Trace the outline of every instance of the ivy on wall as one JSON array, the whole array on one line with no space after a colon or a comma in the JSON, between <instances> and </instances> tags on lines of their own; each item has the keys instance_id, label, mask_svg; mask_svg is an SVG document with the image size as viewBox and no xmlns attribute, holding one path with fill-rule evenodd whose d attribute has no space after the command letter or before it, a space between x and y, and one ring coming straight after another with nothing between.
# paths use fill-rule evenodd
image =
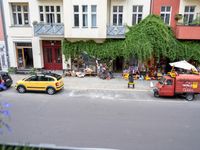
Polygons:
<instances>
[{"instance_id":1,"label":"ivy on wall","mask_svg":"<svg viewBox=\"0 0 200 150\"><path fill-rule=\"evenodd\" d=\"M150 15L147 17L137 25L130 27L128 27L128 31L125 39L108 39L103 43L96 43L93 41L86 41L70 42L66 40L63 41L63 52L66 57L67 58L71 57L75 57L79 55L85 50L90 56L94 56L100 59L114 59L117 57L122 56L126 59L130 59L130 56L135 56L138 60L142 61L146 61L154 57L160 58L161 57L169 58L171 60L183 60L181 59L190 60L194 60L200 63L200 42L192 42L178 41L175 37L171 28L165 25L159 16L154 15Z\"/></svg>"}]
</instances>

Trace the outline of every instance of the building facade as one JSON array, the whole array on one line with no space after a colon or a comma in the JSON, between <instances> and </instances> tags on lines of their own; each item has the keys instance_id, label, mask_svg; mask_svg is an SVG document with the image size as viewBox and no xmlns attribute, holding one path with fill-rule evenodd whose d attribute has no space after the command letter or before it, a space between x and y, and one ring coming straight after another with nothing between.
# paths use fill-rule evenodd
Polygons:
<instances>
[{"instance_id":1,"label":"building facade","mask_svg":"<svg viewBox=\"0 0 200 150\"><path fill-rule=\"evenodd\" d=\"M139 1L135 0L81 0L33 0L5 0L3 3L5 14L7 35L9 50L10 66L20 69L42 68L50 70L56 70L65 69L70 62L65 60L65 58L62 53L62 40L66 39L70 41L89 40L93 40L97 42L102 42L108 38L125 39L126 24L130 26L138 23L150 13L150 0L143 0Z\"/></svg>"},{"instance_id":2,"label":"building facade","mask_svg":"<svg viewBox=\"0 0 200 150\"><path fill-rule=\"evenodd\" d=\"M1 12L3 11L0 11L0 70L5 71L9 70L8 69L7 54L6 48L4 35L3 24L3 16ZM1 10L1 6L0 8Z\"/></svg>"},{"instance_id":3,"label":"building facade","mask_svg":"<svg viewBox=\"0 0 200 150\"><path fill-rule=\"evenodd\" d=\"M155 14L160 15L164 22L168 25L172 27L177 39L184 40L200 40L200 26L197 26L200 16L200 0L80 0L4 0L3 4L6 20L5 20L7 35L9 55L10 67L14 67L18 69L43 68L49 70L59 70L66 69L69 64L70 66L70 60L66 60L62 52L62 40L66 39L72 42L83 40L93 40L99 43L103 42L107 39L125 39L126 26L131 26L136 24L150 14ZM181 16L177 20L176 16Z\"/></svg>"},{"instance_id":4,"label":"building facade","mask_svg":"<svg viewBox=\"0 0 200 150\"><path fill-rule=\"evenodd\" d=\"M198 0L153 0L152 3L152 13L155 14L160 15L163 20L167 25L171 26L175 34L177 39L182 40L200 40L200 1Z\"/></svg>"}]
</instances>

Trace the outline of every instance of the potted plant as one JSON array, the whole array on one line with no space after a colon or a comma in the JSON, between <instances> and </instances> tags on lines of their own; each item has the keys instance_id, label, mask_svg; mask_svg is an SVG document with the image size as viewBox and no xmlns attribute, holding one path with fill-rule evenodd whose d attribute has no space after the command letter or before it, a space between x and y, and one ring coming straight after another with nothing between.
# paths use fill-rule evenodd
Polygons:
<instances>
[{"instance_id":1,"label":"potted plant","mask_svg":"<svg viewBox=\"0 0 200 150\"><path fill-rule=\"evenodd\" d=\"M175 20L178 21L182 19L183 17L183 15L181 14L176 14L175 16Z\"/></svg>"}]
</instances>

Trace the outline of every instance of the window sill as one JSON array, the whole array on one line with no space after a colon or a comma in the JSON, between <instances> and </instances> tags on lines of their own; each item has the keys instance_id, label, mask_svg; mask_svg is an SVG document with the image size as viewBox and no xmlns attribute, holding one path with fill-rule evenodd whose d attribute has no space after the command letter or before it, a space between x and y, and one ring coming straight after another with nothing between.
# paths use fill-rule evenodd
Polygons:
<instances>
[{"instance_id":1,"label":"window sill","mask_svg":"<svg viewBox=\"0 0 200 150\"><path fill-rule=\"evenodd\" d=\"M15 28L22 28L20 27L25 28L31 28L33 26L29 25L12 25L9 27L13 28L17 27Z\"/></svg>"},{"instance_id":2,"label":"window sill","mask_svg":"<svg viewBox=\"0 0 200 150\"><path fill-rule=\"evenodd\" d=\"M90 28L94 29L99 28L96 26Z\"/></svg>"},{"instance_id":3,"label":"window sill","mask_svg":"<svg viewBox=\"0 0 200 150\"><path fill-rule=\"evenodd\" d=\"M78 26L74 26L71 28L81 28Z\"/></svg>"},{"instance_id":4,"label":"window sill","mask_svg":"<svg viewBox=\"0 0 200 150\"><path fill-rule=\"evenodd\" d=\"M88 29L88 27L81 27L84 29Z\"/></svg>"}]
</instances>

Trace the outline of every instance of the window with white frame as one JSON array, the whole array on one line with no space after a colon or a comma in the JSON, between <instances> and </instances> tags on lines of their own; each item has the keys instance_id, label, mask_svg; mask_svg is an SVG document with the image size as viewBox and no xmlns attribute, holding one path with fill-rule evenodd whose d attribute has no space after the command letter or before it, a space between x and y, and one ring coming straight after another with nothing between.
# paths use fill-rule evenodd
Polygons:
<instances>
[{"instance_id":1,"label":"window with white frame","mask_svg":"<svg viewBox=\"0 0 200 150\"><path fill-rule=\"evenodd\" d=\"M40 21L42 22L49 23L61 23L61 6L39 6Z\"/></svg>"},{"instance_id":2,"label":"window with white frame","mask_svg":"<svg viewBox=\"0 0 200 150\"><path fill-rule=\"evenodd\" d=\"M171 6L161 6L161 14L160 12L161 17L165 24L170 25L170 21L171 11Z\"/></svg>"},{"instance_id":3,"label":"window with white frame","mask_svg":"<svg viewBox=\"0 0 200 150\"><path fill-rule=\"evenodd\" d=\"M142 19L143 11L143 6L141 5L135 5L133 6L132 17L132 25L138 24Z\"/></svg>"},{"instance_id":4,"label":"window with white frame","mask_svg":"<svg viewBox=\"0 0 200 150\"><path fill-rule=\"evenodd\" d=\"M95 5L91 5L91 27L96 27L97 25L97 6Z\"/></svg>"},{"instance_id":5,"label":"window with white frame","mask_svg":"<svg viewBox=\"0 0 200 150\"><path fill-rule=\"evenodd\" d=\"M116 26L122 26L123 22L123 6L113 6L113 25Z\"/></svg>"},{"instance_id":6,"label":"window with white frame","mask_svg":"<svg viewBox=\"0 0 200 150\"><path fill-rule=\"evenodd\" d=\"M74 27L79 27L79 6L78 5L74 5L73 7L74 13Z\"/></svg>"},{"instance_id":7,"label":"window with white frame","mask_svg":"<svg viewBox=\"0 0 200 150\"><path fill-rule=\"evenodd\" d=\"M12 12L12 17L13 15L12 20L12 24L15 25L29 25L29 11L28 4L19 4L13 3L11 4Z\"/></svg>"},{"instance_id":8,"label":"window with white frame","mask_svg":"<svg viewBox=\"0 0 200 150\"><path fill-rule=\"evenodd\" d=\"M82 26L84 27L88 27L88 6L86 5L82 5Z\"/></svg>"},{"instance_id":9,"label":"window with white frame","mask_svg":"<svg viewBox=\"0 0 200 150\"><path fill-rule=\"evenodd\" d=\"M184 24L191 24L193 22L195 13L195 6L185 6L184 13Z\"/></svg>"}]
</instances>

